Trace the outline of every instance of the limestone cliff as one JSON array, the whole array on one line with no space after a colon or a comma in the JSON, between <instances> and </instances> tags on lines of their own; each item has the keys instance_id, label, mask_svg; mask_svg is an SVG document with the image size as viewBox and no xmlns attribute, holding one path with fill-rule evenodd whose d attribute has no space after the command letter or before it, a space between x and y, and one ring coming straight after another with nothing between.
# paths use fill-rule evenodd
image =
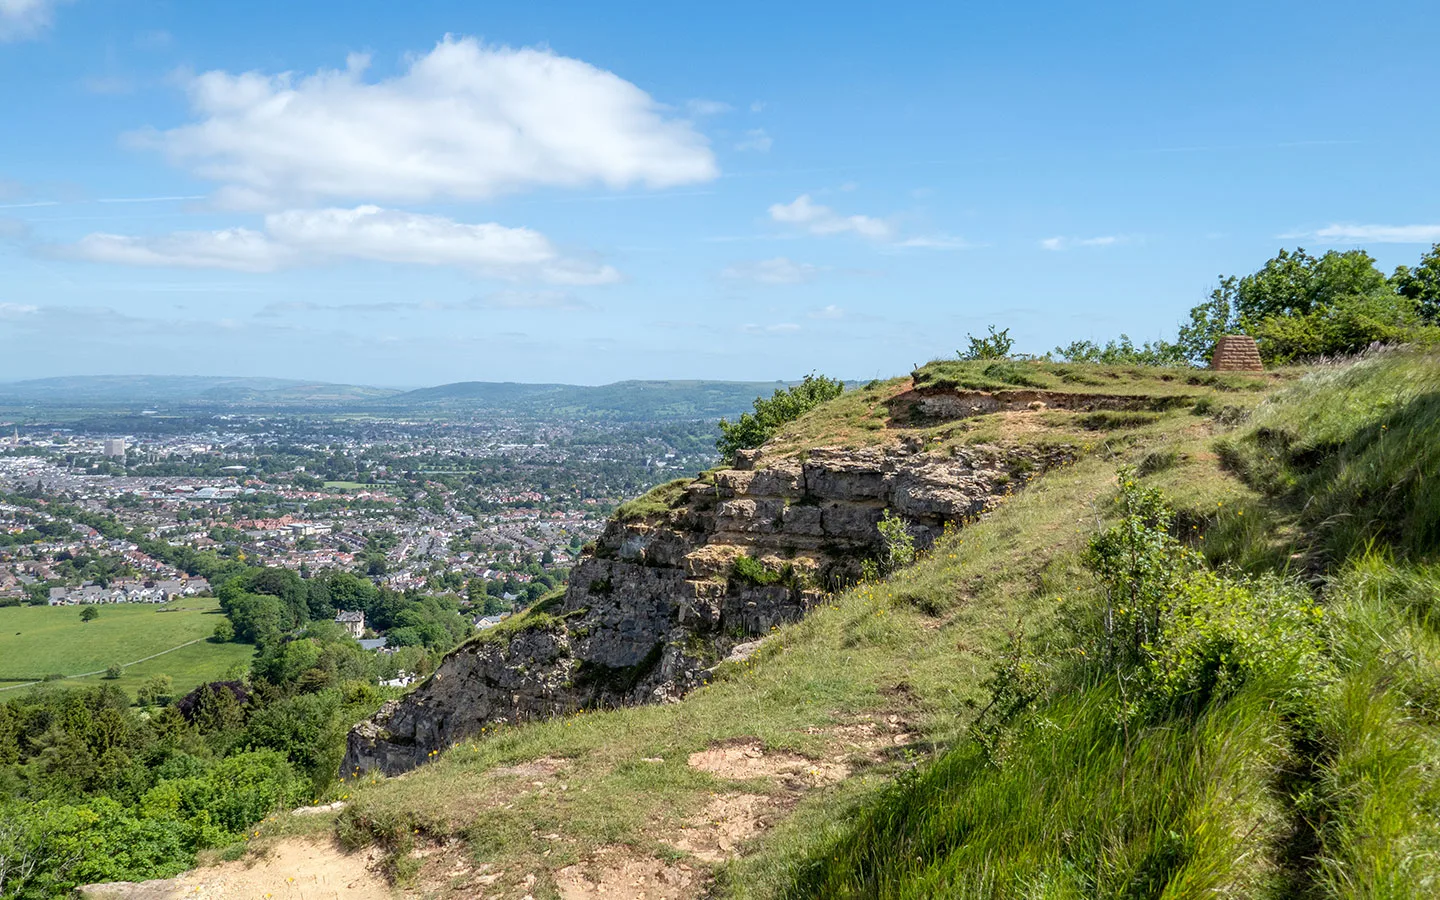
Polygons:
<instances>
[{"instance_id":1,"label":"limestone cliff","mask_svg":"<svg viewBox=\"0 0 1440 900\"><path fill-rule=\"evenodd\" d=\"M686 485L675 484L649 515L612 519L593 550L573 570L564 597L515 626L484 634L449 654L427 681L350 732L343 772L402 772L425 762L431 753L478 733L484 725L544 718L582 709L672 700L692 689L734 646L799 617L830 588L856 579L861 562L881 549L877 524L887 508L904 518L921 547L937 538L946 523L980 514L1042 471L1073 456L1070 451L971 446L927 454L914 440L860 449L823 448L770 460L757 451L743 451L736 468L711 473ZM767 571L757 579L736 575L735 560L743 555L758 561Z\"/></svg>"}]
</instances>

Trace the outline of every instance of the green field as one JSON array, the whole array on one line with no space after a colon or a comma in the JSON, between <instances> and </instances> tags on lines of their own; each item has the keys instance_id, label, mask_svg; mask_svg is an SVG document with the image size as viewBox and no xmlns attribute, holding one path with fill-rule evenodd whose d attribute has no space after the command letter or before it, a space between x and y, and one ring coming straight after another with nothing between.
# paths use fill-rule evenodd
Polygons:
<instances>
[{"instance_id":1,"label":"green field","mask_svg":"<svg viewBox=\"0 0 1440 900\"><path fill-rule=\"evenodd\" d=\"M66 675L66 682L102 683L101 675L109 665L122 665L122 678L112 682L133 695L144 680L159 674L171 675L178 696L205 681L218 679L235 664L248 665L254 647L238 644L215 644L205 641L223 616L214 598L189 598L165 605L123 604L98 606L99 618L86 624L80 620L81 607L0 607L0 692L52 674Z\"/></svg>"},{"instance_id":2,"label":"green field","mask_svg":"<svg viewBox=\"0 0 1440 900\"><path fill-rule=\"evenodd\" d=\"M367 484L351 481L326 481L323 486L328 489L335 489L348 491L353 490L373 489L378 487L377 485Z\"/></svg>"}]
</instances>

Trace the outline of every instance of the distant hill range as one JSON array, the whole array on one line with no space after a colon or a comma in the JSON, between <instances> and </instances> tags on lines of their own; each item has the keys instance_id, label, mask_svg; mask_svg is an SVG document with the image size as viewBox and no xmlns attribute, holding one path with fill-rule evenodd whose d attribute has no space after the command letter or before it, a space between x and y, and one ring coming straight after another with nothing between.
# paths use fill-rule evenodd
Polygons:
<instances>
[{"instance_id":1,"label":"distant hill range","mask_svg":"<svg viewBox=\"0 0 1440 900\"><path fill-rule=\"evenodd\" d=\"M121 376L76 376L45 378L0 384L0 400L58 404L69 406L88 404L133 404L206 402L225 403L348 403L390 396L401 392L392 389L259 377L169 376L125 375Z\"/></svg>"},{"instance_id":2,"label":"distant hill range","mask_svg":"<svg viewBox=\"0 0 1440 900\"><path fill-rule=\"evenodd\" d=\"M368 407L377 410L447 412L470 410L492 410L537 417L598 418L621 420L688 419L710 419L735 415L750 408L754 399L786 385L781 382L674 381L624 381L602 386L479 382L462 382L406 392L369 403Z\"/></svg>"},{"instance_id":3,"label":"distant hill range","mask_svg":"<svg viewBox=\"0 0 1440 900\"><path fill-rule=\"evenodd\" d=\"M0 383L0 407L83 408L109 409L153 407L164 412L191 411L212 407L239 409L308 408L393 415L409 414L441 417L489 412L537 418L574 418L625 421L715 419L749 410L754 399L787 385L783 382L742 382L682 380L626 381L600 386L498 382L463 382L407 391L374 387L272 378L185 376L73 376Z\"/></svg>"}]
</instances>

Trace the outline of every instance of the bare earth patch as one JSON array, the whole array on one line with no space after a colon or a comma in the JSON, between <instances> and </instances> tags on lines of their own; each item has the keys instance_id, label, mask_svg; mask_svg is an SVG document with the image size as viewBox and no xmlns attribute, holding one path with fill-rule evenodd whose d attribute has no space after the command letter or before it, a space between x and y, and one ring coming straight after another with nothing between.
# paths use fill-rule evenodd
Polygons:
<instances>
[{"instance_id":1,"label":"bare earth patch","mask_svg":"<svg viewBox=\"0 0 1440 900\"><path fill-rule=\"evenodd\" d=\"M561 869L555 873L555 881L562 900L678 900L694 896L701 879L692 868L683 864L669 865L653 858L638 855L624 848L608 848L600 851L589 861Z\"/></svg>"},{"instance_id":2,"label":"bare earth patch","mask_svg":"<svg viewBox=\"0 0 1440 900\"><path fill-rule=\"evenodd\" d=\"M832 751L840 754L842 759L848 754L858 754L877 762L896 748L907 746L915 740L900 716L891 714L879 720L867 719L821 728L806 728L807 733L827 735L831 740Z\"/></svg>"},{"instance_id":3,"label":"bare earth patch","mask_svg":"<svg viewBox=\"0 0 1440 900\"><path fill-rule=\"evenodd\" d=\"M231 898L270 898L274 900L390 900L392 889L370 866L380 858L379 850L347 854L333 842L296 838L278 842L262 857L197 869L164 881L98 886L82 889L82 896L95 900L227 900Z\"/></svg>"},{"instance_id":4,"label":"bare earth patch","mask_svg":"<svg viewBox=\"0 0 1440 900\"><path fill-rule=\"evenodd\" d=\"M689 766L729 780L747 780L761 778L775 779L794 789L837 783L849 775L849 767L843 763L811 760L797 754L780 751L767 751L758 739L740 738L718 744L708 749L691 754L688 758Z\"/></svg>"},{"instance_id":5,"label":"bare earth patch","mask_svg":"<svg viewBox=\"0 0 1440 900\"><path fill-rule=\"evenodd\" d=\"M679 835L668 843L675 847L707 862L722 862L738 855L740 845L768 829L778 817L784 815L785 808L776 798L753 794L727 794L715 796L695 820L681 828Z\"/></svg>"}]
</instances>

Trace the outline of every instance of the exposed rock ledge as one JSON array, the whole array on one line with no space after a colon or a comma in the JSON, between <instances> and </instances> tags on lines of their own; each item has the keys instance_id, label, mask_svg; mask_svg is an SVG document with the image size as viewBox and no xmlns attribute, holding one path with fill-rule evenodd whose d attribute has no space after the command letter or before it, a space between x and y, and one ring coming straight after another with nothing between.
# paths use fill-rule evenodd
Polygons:
<instances>
[{"instance_id":1,"label":"exposed rock ledge","mask_svg":"<svg viewBox=\"0 0 1440 900\"><path fill-rule=\"evenodd\" d=\"M737 646L799 617L824 595L824 589L855 579L861 561L879 551L878 523L887 507L905 519L922 547L937 538L946 523L982 513L1042 471L1073 458L1073 452L976 446L943 455L919 452L912 444L854 450L814 449L803 458L762 459L757 451L743 453L738 466L690 484L667 512L636 521L611 520L592 554L577 563L562 601L534 624L473 640L447 655L431 678L350 731L342 773L347 775L376 769L392 775L426 763L432 753L475 735L486 725L551 717L583 709L675 700L701 682L709 670ZM746 554L784 577L772 584L758 585L732 575L734 559Z\"/></svg>"}]
</instances>

